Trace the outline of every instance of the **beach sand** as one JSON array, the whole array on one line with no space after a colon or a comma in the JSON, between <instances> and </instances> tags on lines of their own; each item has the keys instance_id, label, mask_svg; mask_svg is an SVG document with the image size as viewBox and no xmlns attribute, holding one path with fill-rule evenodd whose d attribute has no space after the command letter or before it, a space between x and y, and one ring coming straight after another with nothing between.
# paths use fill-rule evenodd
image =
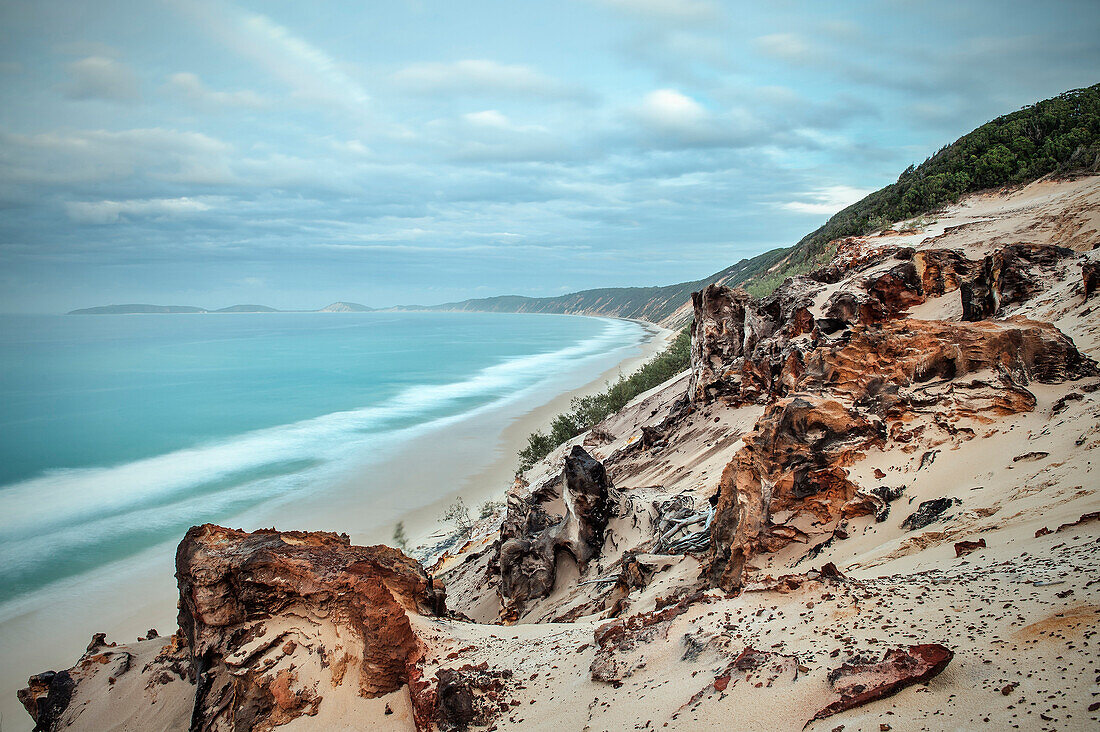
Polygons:
<instances>
[{"instance_id":1,"label":"beach sand","mask_svg":"<svg viewBox=\"0 0 1100 732\"><path fill-rule=\"evenodd\" d=\"M348 533L356 544L392 543L394 524L403 521L412 547L427 541L440 527L439 518L445 507L461 496L474 515L482 501L502 499L513 478L518 453L531 431L545 429L552 417L568 408L571 398L599 392L621 373L627 375L668 345L676 333L647 323L638 323L646 329L645 340L623 360L579 386L562 388L557 381L532 393L419 436L383 460L368 465L340 485L309 500L298 500L258 511L229 522L250 529L274 525L281 529L327 530ZM71 666L94 632L106 632L110 641L130 641L154 628L167 636L176 628L176 590L173 561L175 545L173 541L48 588L23 612L0 623L0 730L30 730L34 725L14 695L31 674ZM390 483L401 488L364 499L363 488Z\"/></svg>"}]
</instances>

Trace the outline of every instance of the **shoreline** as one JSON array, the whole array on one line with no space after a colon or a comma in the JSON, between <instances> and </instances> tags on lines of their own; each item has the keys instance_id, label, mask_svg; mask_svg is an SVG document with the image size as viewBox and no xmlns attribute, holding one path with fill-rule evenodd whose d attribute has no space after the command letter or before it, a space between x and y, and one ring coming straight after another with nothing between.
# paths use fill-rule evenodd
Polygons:
<instances>
[{"instance_id":1,"label":"shoreline","mask_svg":"<svg viewBox=\"0 0 1100 732\"><path fill-rule=\"evenodd\" d=\"M622 318L616 319L637 323L645 329L646 337L638 346L640 353L626 358L582 386L560 393L549 400L516 416L500 431L493 449L495 455L491 464L464 479L460 488L442 495L430 504L409 512L399 520L404 522L410 550L426 542L442 526L439 516L448 505L461 496L476 520L478 507L486 500L503 500L514 479L519 450L524 447L528 436L536 430L545 429L553 418L568 408L572 399L602 392L607 382L617 378L620 374L629 375L667 347L675 337L676 332L647 322ZM392 536L386 535L368 543L392 543Z\"/></svg>"},{"instance_id":2,"label":"shoreline","mask_svg":"<svg viewBox=\"0 0 1100 732\"><path fill-rule=\"evenodd\" d=\"M413 483L422 477L421 491L430 490L434 498L405 511L396 503L406 494L415 494L417 490L403 488L398 496L363 495L352 482L341 491L333 491L252 515L244 514L226 522L256 528L274 523L283 529L326 530L350 534L353 544L393 544L392 533L397 521L404 522L411 549L424 542L443 525L439 518L445 507L461 496L475 517L482 501L503 499L512 482L518 452L531 432L543 428L576 397L602 391L607 381L632 372L667 346L676 332L648 323L630 320L645 329L643 340L629 349L632 353L578 386L558 392L545 400L537 393L470 419L415 439L378 465L366 464L355 469L383 485L387 476ZM155 628L167 634L174 630L178 594L172 568L165 567L166 546L161 545L65 581L34 606L0 623L0 656L4 657L0 711L10 730L29 729L33 725L14 695L30 676L52 668L67 668L93 632L106 632L109 640L123 642ZM72 622L73 602L85 608L82 621ZM440 490L448 476L456 476L455 486ZM379 515L395 515L394 521L379 522ZM376 526L355 528L371 520ZM176 544L182 536L171 542L171 557Z\"/></svg>"}]
</instances>

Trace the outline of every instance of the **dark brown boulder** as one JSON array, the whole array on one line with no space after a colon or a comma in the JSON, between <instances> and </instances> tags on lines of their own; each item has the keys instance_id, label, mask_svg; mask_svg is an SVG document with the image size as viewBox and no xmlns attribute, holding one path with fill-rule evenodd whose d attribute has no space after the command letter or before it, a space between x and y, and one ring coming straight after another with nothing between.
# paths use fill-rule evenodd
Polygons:
<instances>
[{"instance_id":1,"label":"dark brown boulder","mask_svg":"<svg viewBox=\"0 0 1100 732\"><path fill-rule=\"evenodd\" d=\"M1082 263L1082 274L1084 297L1086 300L1096 291L1100 288L1100 262L1090 261Z\"/></svg>"},{"instance_id":2,"label":"dark brown boulder","mask_svg":"<svg viewBox=\"0 0 1100 732\"><path fill-rule=\"evenodd\" d=\"M963 321L975 321L996 316L1007 306L1023 302L1045 289L1052 269L1067 257L1074 255L1073 250L1052 245L1026 244L1016 244L1003 247L986 257L976 266L973 276L961 284Z\"/></svg>"},{"instance_id":3,"label":"dark brown boulder","mask_svg":"<svg viewBox=\"0 0 1100 732\"><path fill-rule=\"evenodd\" d=\"M528 602L548 596L555 585L559 561L570 559L583 568L601 552L607 524L613 513L612 487L603 465L577 444L566 457L562 475L524 497L514 491L509 497L507 513L501 531L499 558L501 581L499 589L505 620L516 620Z\"/></svg>"}]
</instances>

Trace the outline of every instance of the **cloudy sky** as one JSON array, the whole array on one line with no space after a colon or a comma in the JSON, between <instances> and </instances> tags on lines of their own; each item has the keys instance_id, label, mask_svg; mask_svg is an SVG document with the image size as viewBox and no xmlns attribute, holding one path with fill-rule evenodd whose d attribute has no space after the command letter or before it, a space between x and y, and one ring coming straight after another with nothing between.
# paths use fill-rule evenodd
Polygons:
<instances>
[{"instance_id":1,"label":"cloudy sky","mask_svg":"<svg viewBox=\"0 0 1100 732\"><path fill-rule=\"evenodd\" d=\"M664 284L702 277L744 257L794 242L840 208L896 178L901 169L998 114L1100 79L1100 3L1066 1L719 2L715 0L411 0L312 2L297 0L0 0L0 311L56 312L103 303L142 302L222 306L243 302L311 309L340 298L375 305L430 303L495 294L551 295L596 286Z\"/></svg>"}]
</instances>

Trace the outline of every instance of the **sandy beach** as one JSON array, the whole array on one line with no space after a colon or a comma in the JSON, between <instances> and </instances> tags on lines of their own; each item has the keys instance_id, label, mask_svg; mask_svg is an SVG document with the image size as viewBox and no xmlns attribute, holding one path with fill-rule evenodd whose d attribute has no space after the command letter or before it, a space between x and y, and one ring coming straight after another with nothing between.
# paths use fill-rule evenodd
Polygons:
<instances>
[{"instance_id":1,"label":"sandy beach","mask_svg":"<svg viewBox=\"0 0 1100 732\"><path fill-rule=\"evenodd\" d=\"M424 542L440 528L439 517L445 507L461 496L474 513L483 501L502 498L512 481L518 453L532 431L545 428L553 416L567 408L572 398L602 391L606 383L634 370L666 346L675 333L647 323L638 323L647 331L642 343L630 349L626 358L591 378L575 373L570 378L585 378L584 384L563 385L556 380L526 395L418 436L384 459L365 466L361 472L310 500L266 507L229 522L251 528L274 525L281 529L326 530L349 533L355 544L391 543L396 522L403 521L412 547ZM83 648L93 632L106 632L109 639L124 642L144 635L151 627L168 634L175 627L177 594L172 565L175 541L52 586L25 604L20 613L0 621L0 656L4 661L0 676L0 720L5 730L29 730L33 724L14 696L31 674L73 664L75 651ZM399 484L400 490L364 500L363 489L367 485ZM83 608L75 618L73 608Z\"/></svg>"}]
</instances>

